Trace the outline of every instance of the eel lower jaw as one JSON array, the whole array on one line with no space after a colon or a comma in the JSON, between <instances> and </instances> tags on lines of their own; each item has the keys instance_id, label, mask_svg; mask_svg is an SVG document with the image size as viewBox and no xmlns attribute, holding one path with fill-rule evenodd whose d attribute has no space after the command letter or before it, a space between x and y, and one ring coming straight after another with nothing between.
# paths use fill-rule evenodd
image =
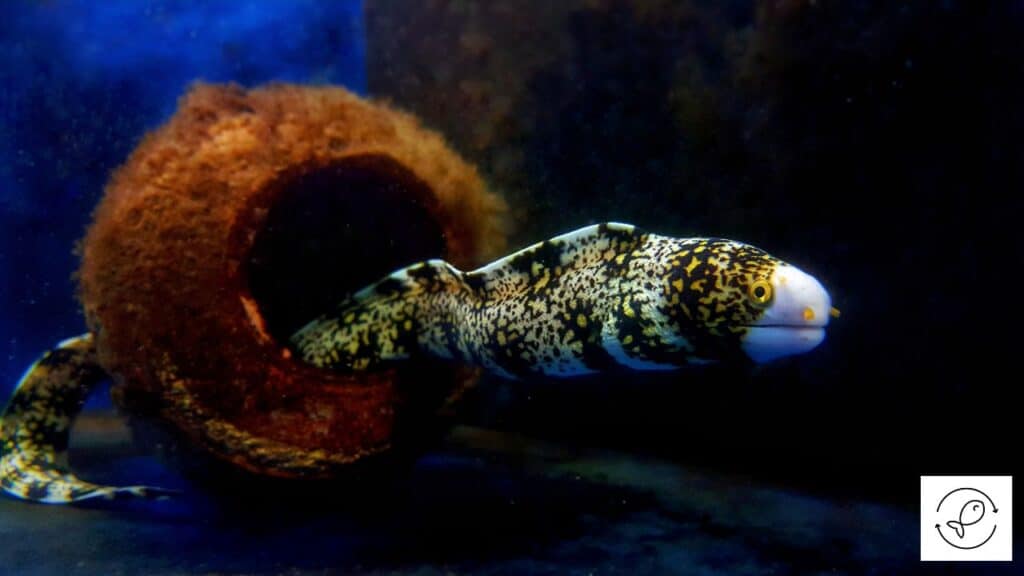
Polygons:
<instances>
[{"instance_id":1,"label":"eel lower jaw","mask_svg":"<svg viewBox=\"0 0 1024 576\"><path fill-rule=\"evenodd\" d=\"M806 353L818 346L825 339L825 325L808 325L772 325L748 326L741 342L741 346L744 352L755 362L759 363L768 362L779 358Z\"/></svg>"}]
</instances>

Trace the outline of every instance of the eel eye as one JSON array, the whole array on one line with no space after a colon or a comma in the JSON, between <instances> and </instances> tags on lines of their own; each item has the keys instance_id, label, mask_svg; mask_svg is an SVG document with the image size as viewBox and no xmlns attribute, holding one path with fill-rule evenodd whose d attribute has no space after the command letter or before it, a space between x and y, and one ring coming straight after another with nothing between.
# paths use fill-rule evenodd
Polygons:
<instances>
[{"instance_id":1,"label":"eel eye","mask_svg":"<svg viewBox=\"0 0 1024 576\"><path fill-rule=\"evenodd\" d=\"M763 307L768 305L771 301L773 296L773 286L766 280L761 279L755 281L750 285L748 293L749 297L754 305Z\"/></svg>"}]
</instances>

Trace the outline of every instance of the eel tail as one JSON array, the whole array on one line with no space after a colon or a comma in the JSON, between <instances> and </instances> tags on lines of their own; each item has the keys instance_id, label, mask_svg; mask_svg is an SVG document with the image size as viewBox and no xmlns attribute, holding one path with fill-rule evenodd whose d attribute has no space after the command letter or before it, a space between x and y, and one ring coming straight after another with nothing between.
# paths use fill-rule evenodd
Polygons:
<instances>
[{"instance_id":1,"label":"eel tail","mask_svg":"<svg viewBox=\"0 0 1024 576\"><path fill-rule=\"evenodd\" d=\"M92 389L108 377L97 362L93 336L86 334L62 342L39 358L24 374L0 419L0 488L11 495L24 500L47 503L70 503L96 499L131 497L154 499L172 495L174 491L149 486L129 486L119 487L98 485L80 479L71 472L67 464L67 451L70 427Z\"/></svg>"}]
</instances>

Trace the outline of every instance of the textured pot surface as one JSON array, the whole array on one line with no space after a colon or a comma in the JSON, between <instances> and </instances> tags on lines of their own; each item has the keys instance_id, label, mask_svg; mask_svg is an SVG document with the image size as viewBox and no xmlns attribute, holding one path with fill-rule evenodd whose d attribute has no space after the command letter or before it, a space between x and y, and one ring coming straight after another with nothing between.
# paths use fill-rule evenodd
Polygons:
<instances>
[{"instance_id":1,"label":"textured pot surface","mask_svg":"<svg viewBox=\"0 0 1024 576\"><path fill-rule=\"evenodd\" d=\"M284 345L289 333L352 291L395 268L426 257L443 257L460 267L471 267L504 251L503 201L487 190L478 173L412 117L339 88L275 85L247 91L237 86L197 85L183 98L176 114L163 126L148 135L111 180L81 247L80 295L90 329L96 333L101 363L115 376L115 396L124 407L165 420L216 455L254 472L283 476L329 476L340 466L400 443L403 417L415 420L431 413L472 379L472 373L443 367L406 373L396 371L353 377L313 369L293 359Z\"/></svg>"}]
</instances>

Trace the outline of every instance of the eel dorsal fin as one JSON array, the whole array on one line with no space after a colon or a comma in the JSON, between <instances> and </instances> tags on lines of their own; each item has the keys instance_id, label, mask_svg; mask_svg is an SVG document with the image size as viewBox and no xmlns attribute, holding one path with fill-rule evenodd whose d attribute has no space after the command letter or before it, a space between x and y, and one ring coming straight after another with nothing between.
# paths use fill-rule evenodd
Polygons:
<instances>
[{"instance_id":1,"label":"eel dorsal fin","mask_svg":"<svg viewBox=\"0 0 1024 576\"><path fill-rule=\"evenodd\" d=\"M529 289L533 283L531 279L539 270L560 268L562 273L591 266L601 259L612 258L637 247L647 233L631 224L607 222L587 226L531 245L482 267L464 274L464 278L470 285L482 288L485 293L503 298Z\"/></svg>"}]
</instances>

